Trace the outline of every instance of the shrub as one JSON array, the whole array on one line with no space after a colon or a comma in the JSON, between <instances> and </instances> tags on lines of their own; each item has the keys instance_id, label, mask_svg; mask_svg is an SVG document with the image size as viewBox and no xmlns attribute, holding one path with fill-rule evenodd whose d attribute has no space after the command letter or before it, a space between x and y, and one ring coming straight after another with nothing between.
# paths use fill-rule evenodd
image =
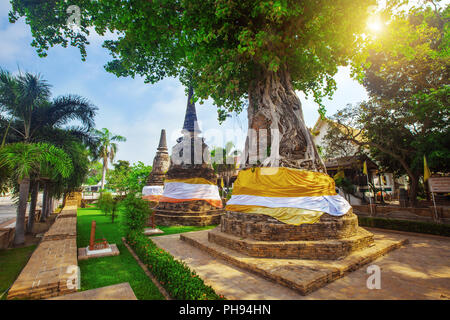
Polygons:
<instances>
[{"instance_id":1,"label":"shrub","mask_svg":"<svg viewBox=\"0 0 450 320\"><path fill-rule=\"evenodd\" d=\"M137 194L129 193L122 202L124 206L124 211L125 217L124 222L126 229L127 234L132 231L142 232L147 223L149 216L151 212L148 202L139 197L135 196Z\"/></svg>"},{"instance_id":2,"label":"shrub","mask_svg":"<svg viewBox=\"0 0 450 320\"><path fill-rule=\"evenodd\" d=\"M431 234L445 236L450 236L450 225L446 224L440 224L427 222L417 221L402 220L381 218L371 217L366 217L358 216L359 225L362 226L380 228L402 231L421 233Z\"/></svg>"},{"instance_id":3,"label":"shrub","mask_svg":"<svg viewBox=\"0 0 450 320\"><path fill-rule=\"evenodd\" d=\"M202 279L183 262L174 259L174 257L165 251L157 247L149 238L138 231L133 231L128 234L127 240L141 260L149 269L167 291L172 298L180 300L219 300L225 298L216 294L212 287L205 285Z\"/></svg>"},{"instance_id":4,"label":"shrub","mask_svg":"<svg viewBox=\"0 0 450 320\"><path fill-rule=\"evenodd\" d=\"M97 204L99 209L105 213L105 215L106 215L111 212L112 212L113 206L113 202L114 202L112 194L109 192L102 192L100 195L99 199Z\"/></svg>"}]
</instances>

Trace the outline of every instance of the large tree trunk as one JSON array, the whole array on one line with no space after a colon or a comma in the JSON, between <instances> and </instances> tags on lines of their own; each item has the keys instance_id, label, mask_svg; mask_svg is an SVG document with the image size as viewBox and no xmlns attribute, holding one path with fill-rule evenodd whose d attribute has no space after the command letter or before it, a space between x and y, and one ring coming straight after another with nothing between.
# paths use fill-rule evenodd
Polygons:
<instances>
[{"instance_id":1,"label":"large tree trunk","mask_svg":"<svg viewBox=\"0 0 450 320\"><path fill-rule=\"evenodd\" d=\"M254 156L256 152L260 159L264 158L264 153L270 151L270 156L257 165L297 168L320 172L326 172L325 166L319 155L310 133L305 124L300 101L293 88L289 73L285 68L276 72L266 72L260 79L253 82L249 89L248 124L249 129L257 130L257 142L260 146L264 138L264 132L267 132L267 149L257 147L256 141L252 139L249 132L246 143L246 164L251 166L252 150ZM279 137L276 136L279 131Z\"/></svg>"},{"instance_id":2,"label":"large tree trunk","mask_svg":"<svg viewBox=\"0 0 450 320\"><path fill-rule=\"evenodd\" d=\"M25 243L25 219L26 211L28 196L29 192L30 182L29 178L24 178L20 181L19 188L19 202L17 210L16 224L15 229L14 245L19 245Z\"/></svg>"},{"instance_id":3,"label":"large tree trunk","mask_svg":"<svg viewBox=\"0 0 450 320\"><path fill-rule=\"evenodd\" d=\"M39 189L39 182L35 180L31 185L31 199L29 209L29 215L27 229L27 233L32 233L33 225L34 227L35 213L36 207Z\"/></svg>"}]
</instances>

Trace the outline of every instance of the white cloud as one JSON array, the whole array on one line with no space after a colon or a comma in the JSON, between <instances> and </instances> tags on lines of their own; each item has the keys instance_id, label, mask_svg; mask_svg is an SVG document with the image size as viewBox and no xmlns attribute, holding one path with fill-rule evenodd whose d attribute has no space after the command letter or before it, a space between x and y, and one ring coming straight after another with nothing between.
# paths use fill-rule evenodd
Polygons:
<instances>
[{"instance_id":1,"label":"white cloud","mask_svg":"<svg viewBox=\"0 0 450 320\"><path fill-rule=\"evenodd\" d=\"M27 59L31 57L30 51L28 50L31 39L29 35L29 27L21 20L20 20L13 24L7 23L5 27L0 29L1 48L0 53L0 61L3 63L19 63L23 59Z\"/></svg>"}]
</instances>

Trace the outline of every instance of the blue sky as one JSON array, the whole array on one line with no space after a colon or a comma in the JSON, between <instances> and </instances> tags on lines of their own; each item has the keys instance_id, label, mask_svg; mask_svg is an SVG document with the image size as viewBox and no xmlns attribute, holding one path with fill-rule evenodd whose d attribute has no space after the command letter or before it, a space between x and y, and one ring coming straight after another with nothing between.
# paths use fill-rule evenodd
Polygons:
<instances>
[{"instance_id":1,"label":"blue sky","mask_svg":"<svg viewBox=\"0 0 450 320\"><path fill-rule=\"evenodd\" d=\"M127 137L127 142L120 144L116 159L127 160L131 162L141 161L151 165L159 140L160 129L166 129L169 147L173 146L183 123L187 99L183 87L177 79L169 78L155 84L145 84L142 78L119 78L105 71L103 67L109 59L108 51L101 47L103 40L99 35L90 36L91 45L87 48L87 61L81 61L79 50L72 47L65 48L57 47L49 49L47 58L39 58L34 48L30 46L32 40L31 33L23 18L14 24L8 23L9 0L0 0L0 67L15 73L19 68L24 71L41 74L52 86L52 92L54 96L71 93L80 95L88 99L100 109L95 119L97 128L107 128L114 133ZM200 127L209 146L224 145L227 140L233 140L238 147L242 147L247 126L247 117L246 112L234 116L221 125L218 122L215 108L210 100L202 105L196 104ZM336 75L337 89L332 99L325 101L327 115L331 115L349 103L356 103L367 98L367 94L364 88L350 77L348 68L340 68ZM318 106L311 100L306 100L303 94L298 92L303 108L305 120L309 127L313 126L318 117ZM216 137L218 133L222 133L223 139ZM226 138L230 133L235 138Z\"/></svg>"}]
</instances>

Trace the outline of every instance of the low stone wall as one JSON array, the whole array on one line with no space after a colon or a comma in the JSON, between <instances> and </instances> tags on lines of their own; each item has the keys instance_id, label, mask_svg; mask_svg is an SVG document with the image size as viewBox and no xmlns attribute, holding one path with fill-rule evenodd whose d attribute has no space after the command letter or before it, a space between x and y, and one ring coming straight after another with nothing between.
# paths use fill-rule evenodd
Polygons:
<instances>
[{"instance_id":1,"label":"low stone wall","mask_svg":"<svg viewBox=\"0 0 450 320\"><path fill-rule=\"evenodd\" d=\"M66 206L61 212L54 223L44 236L42 241L33 253L30 259L9 291L8 295L8 299L44 299L78 291L76 287L78 276L76 272L77 268L76 222L76 206Z\"/></svg>"},{"instance_id":2,"label":"low stone wall","mask_svg":"<svg viewBox=\"0 0 450 320\"><path fill-rule=\"evenodd\" d=\"M15 233L16 226L15 225L16 218L12 218L0 224L0 249L6 249L12 246L14 241ZM24 221L25 227L28 223L28 213L25 218L25 223Z\"/></svg>"},{"instance_id":3,"label":"low stone wall","mask_svg":"<svg viewBox=\"0 0 450 320\"><path fill-rule=\"evenodd\" d=\"M372 205L373 213L371 212L370 205L352 205L353 209L356 214L369 215L378 217L403 219L419 221L435 221L435 207L421 208L392 206ZM450 207L437 206L436 211L439 219L443 222L450 222Z\"/></svg>"},{"instance_id":4,"label":"low stone wall","mask_svg":"<svg viewBox=\"0 0 450 320\"><path fill-rule=\"evenodd\" d=\"M43 241L59 240L66 239L76 239L77 231L77 218L69 216L64 218L57 218L50 229L46 232L42 240Z\"/></svg>"}]
</instances>

